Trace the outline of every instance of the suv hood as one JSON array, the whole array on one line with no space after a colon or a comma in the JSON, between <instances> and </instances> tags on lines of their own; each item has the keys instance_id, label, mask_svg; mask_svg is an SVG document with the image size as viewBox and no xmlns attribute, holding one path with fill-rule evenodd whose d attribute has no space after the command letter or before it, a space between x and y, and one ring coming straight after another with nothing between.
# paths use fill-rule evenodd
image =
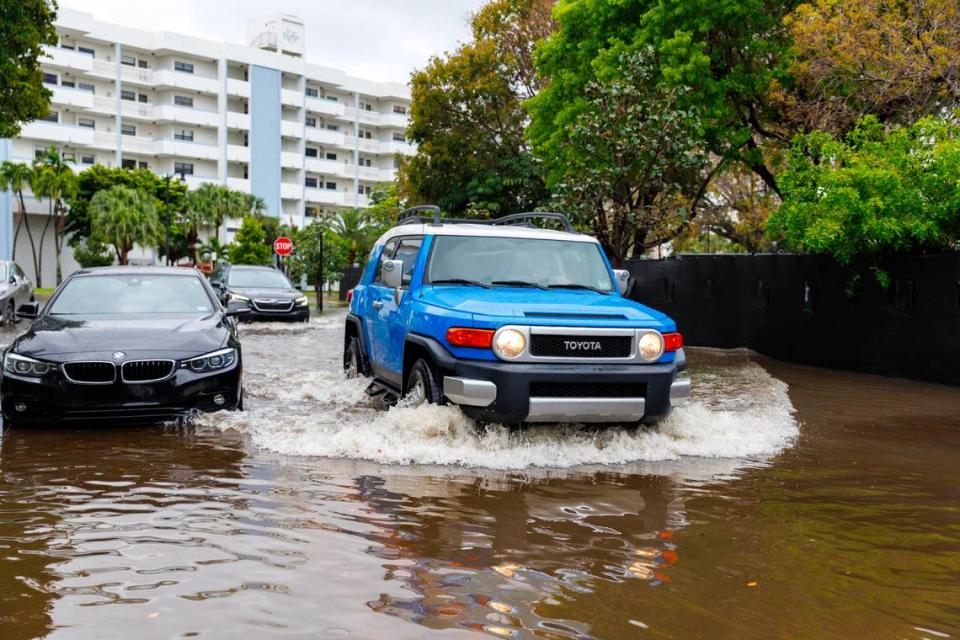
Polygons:
<instances>
[{"instance_id":1,"label":"suv hood","mask_svg":"<svg viewBox=\"0 0 960 640\"><path fill-rule=\"evenodd\" d=\"M606 295L590 291L578 290L496 287L491 289L467 286L426 286L422 291L422 300L427 303L462 313L472 314L478 324L493 320L530 325L572 325L649 327L673 331L673 322L664 314L615 294Z\"/></svg>"},{"instance_id":2,"label":"suv hood","mask_svg":"<svg viewBox=\"0 0 960 640\"><path fill-rule=\"evenodd\" d=\"M293 289L275 289L230 287L228 292L246 296L251 298L264 299L293 300L303 295L299 290Z\"/></svg>"}]
</instances>

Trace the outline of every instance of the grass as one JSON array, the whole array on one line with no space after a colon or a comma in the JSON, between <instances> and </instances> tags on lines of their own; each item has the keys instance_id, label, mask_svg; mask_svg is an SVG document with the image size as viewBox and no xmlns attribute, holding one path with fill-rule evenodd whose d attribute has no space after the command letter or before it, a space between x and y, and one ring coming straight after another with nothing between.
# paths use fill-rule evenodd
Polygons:
<instances>
[{"instance_id":1,"label":"grass","mask_svg":"<svg viewBox=\"0 0 960 640\"><path fill-rule=\"evenodd\" d=\"M45 287L41 288L34 288L34 294L39 295L48 296L52 295L56 288L50 288Z\"/></svg>"}]
</instances>

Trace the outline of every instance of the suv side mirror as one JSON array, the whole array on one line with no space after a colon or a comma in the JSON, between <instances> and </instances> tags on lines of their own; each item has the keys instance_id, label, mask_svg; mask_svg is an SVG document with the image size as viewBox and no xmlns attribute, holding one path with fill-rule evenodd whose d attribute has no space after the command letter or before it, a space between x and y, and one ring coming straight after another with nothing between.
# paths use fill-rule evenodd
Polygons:
<instances>
[{"instance_id":1,"label":"suv side mirror","mask_svg":"<svg viewBox=\"0 0 960 640\"><path fill-rule=\"evenodd\" d=\"M34 301L25 303L19 306L16 311L16 316L21 319L35 319L39 314L39 303Z\"/></svg>"},{"instance_id":2,"label":"suv side mirror","mask_svg":"<svg viewBox=\"0 0 960 640\"><path fill-rule=\"evenodd\" d=\"M386 287L396 289L402 286L403 260L385 260L382 266L382 281Z\"/></svg>"},{"instance_id":3,"label":"suv side mirror","mask_svg":"<svg viewBox=\"0 0 960 640\"><path fill-rule=\"evenodd\" d=\"M617 269L613 271L619 292L624 296L628 295L630 288L630 274L629 270Z\"/></svg>"}]
</instances>

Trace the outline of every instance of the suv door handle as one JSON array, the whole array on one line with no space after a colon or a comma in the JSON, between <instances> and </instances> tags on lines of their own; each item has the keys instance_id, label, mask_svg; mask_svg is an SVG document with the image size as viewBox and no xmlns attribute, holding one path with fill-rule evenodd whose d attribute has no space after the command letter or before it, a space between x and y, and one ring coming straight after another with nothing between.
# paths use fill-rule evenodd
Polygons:
<instances>
[{"instance_id":1,"label":"suv door handle","mask_svg":"<svg viewBox=\"0 0 960 640\"><path fill-rule=\"evenodd\" d=\"M384 304L381 300L377 300L372 303L373 308L378 310L382 308Z\"/></svg>"}]
</instances>

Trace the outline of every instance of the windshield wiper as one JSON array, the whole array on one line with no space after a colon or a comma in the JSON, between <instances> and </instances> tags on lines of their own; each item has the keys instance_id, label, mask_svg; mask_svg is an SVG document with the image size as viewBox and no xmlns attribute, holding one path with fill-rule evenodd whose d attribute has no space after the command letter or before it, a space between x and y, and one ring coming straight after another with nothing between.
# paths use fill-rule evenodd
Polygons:
<instances>
[{"instance_id":1,"label":"windshield wiper","mask_svg":"<svg viewBox=\"0 0 960 640\"><path fill-rule=\"evenodd\" d=\"M609 295L609 292L598 288L587 285L574 283L564 283L562 284L553 284L547 285L547 288L554 289L554 288L563 289L567 289L588 290L605 295Z\"/></svg>"},{"instance_id":2,"label":"windshield wiper","mask_svg":"<svg viewBox=\"0 0 960 640\"><path fill-rule=\"evenodd\" d=\"M451 278L447 279L431 280L429 284L458 284L475 286L487 289L493 288L490 284L468 279L458 278Z\"/></svg>"},{"instance_id":3,"label":"windshield wiper","mask_svg":"<svg viewBox=\"0 0 960 640\"><path fill-rule=\"evenodd\" d=\"M547 289L544 286L534 282L519 280L497 280L490 283L494 285L524 287L529 287L541 289Z\"/></svg>"}]
</instances>

